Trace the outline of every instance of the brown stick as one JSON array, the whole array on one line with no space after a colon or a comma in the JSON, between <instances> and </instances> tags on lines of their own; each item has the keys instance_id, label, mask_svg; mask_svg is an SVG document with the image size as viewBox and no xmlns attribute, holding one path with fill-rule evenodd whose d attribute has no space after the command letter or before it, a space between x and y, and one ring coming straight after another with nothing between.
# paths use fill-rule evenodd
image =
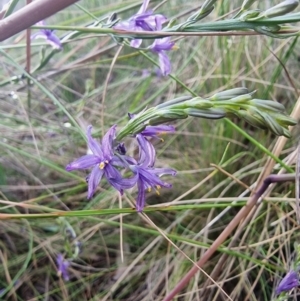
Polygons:
<instances>
[{"instance_id":1,"label":"brown stick","mask_svg":"<svg viewBox=\"0 0 300 301\"><path fill-rule=\"evenodd\" d=\"M73 4L79 0L37 0L27 5L16 12L0 21L0 41L3 41L27 28L48 17Z\"/></svg>"}]
</instances>

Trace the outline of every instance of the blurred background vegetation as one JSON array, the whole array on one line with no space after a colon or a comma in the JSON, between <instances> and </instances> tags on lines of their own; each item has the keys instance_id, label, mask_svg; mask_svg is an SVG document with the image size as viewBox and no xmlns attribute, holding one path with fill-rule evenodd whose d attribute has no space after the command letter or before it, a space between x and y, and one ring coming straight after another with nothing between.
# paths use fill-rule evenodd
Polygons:
<instances>
[{"instance_id":1,"label":"blurred background vegetation","mask_svg":"<svg viewBox=\"0 0 300 301\"><path fill-rule=\"evenodd\" d=\"M177 177L166 179L174 185L171 190L163 189L159 196L154 193L147 194L147 205L155 205L172 202L176 204L204 204L206 208L177 211L147 213L147 218L139 214L128 214L69 218L65 221L60 219L0 220L0 290L0 300L161 300L187 272L192 265L182 252L195 262L245 203L249 194L244 188L254 184L267 161L266 155L223 120L187 119L176 123L176 134L164 137L164 142L157 142L158 166L175 168L178 172ZM113 67L112 62L120 46L111 37L92 34L82 35L63 45L63 50L53 54L46 65L35 71L43 58L53 51L43 40L33 40L31 47L31 74L43 88L21 76L27 61L25 31L2 43L0 47L12 60L1 54L0 88L0 213L44 213L53 209L76 210L133 207L136 190L127 192L120 203L118 194L103 181L92 201L86 200L85 172L71 173L63 171L66 164L86 153L86 144L81 133L70 122L67 112L79 123L83 131L92 123L98 138L113 124L124 125L127 119L127 112L133 113L181 95L190 94L171 78L157 76L157 67L133 49L122 48ZM299 237L294 209L294 184L278 184L259 206L240 236L233 242L230 238L206 265L205 270L214 280L199 272L176 300L273 300L275 287L290 266L295 245ZM222 90L244 86L255 92L256 98L269 99L285 104L289 114L298 100L300 53L298 38L279 40L261 36L241 37L187 37L176 40L177 50L169 53L172 64L172 73L196 93L205 97ZM112 12L125 19L137 11L142 1L107 1L83 0L45 21L49 25L83 26ZM182 20L201 4L197 1L151 1L151 8L159 4L159 13ZM271 150L279 138L268 132L254 128L235 117L234 122L248 133L259 143ZM80 254L71 262L70 281L66 282L57 274L56 255L61 252L69 258L79 241ZM242 1L217 1L216 8L207 19L214 20L236 12ZM279 158L293 165L293 140L288 140ZM280 1L259 1L258 6L268 7ZM76 231L77 239L69 239L68 224ZM163 230L181 251L170 244L157 228ZM221 167L228 173L216 170L211 164L219 165L222 159ZM223 208L213 208L216 203L224 204ZM135 147L128 140L128 146L133 152ZM19 8L27 4L19 0ZM60 38L66 33L55 32ZM226 248L232 241L232 248Z\"/></svg>"}]
</instances>

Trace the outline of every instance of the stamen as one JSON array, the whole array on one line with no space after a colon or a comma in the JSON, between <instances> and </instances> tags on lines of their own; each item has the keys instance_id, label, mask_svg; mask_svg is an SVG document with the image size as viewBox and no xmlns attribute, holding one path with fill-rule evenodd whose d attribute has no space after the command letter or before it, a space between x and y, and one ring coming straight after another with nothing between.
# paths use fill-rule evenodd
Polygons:
<instances>
[{"instance_id":1,"label":"stamen","mask_svg":"<svg viewBox=\"0 0 300 301\"><path fill-rule=\"evenodd\" d=\"M160 185L156 185L156 189L155 190L157 195L160 195L159 189L161 189L161 186Z\"/></svg>"},{"instance_id":2,"label":"stamen","mask_svg":"<svg viewBox=\"0 0 300 301\"><path fill-rule=\"evenodd\" d=\"M109 162L107 161L103 162L102 161L99 165L99 167L101 170L105 168L106 164Z\"/></svg>"}]
</instances>

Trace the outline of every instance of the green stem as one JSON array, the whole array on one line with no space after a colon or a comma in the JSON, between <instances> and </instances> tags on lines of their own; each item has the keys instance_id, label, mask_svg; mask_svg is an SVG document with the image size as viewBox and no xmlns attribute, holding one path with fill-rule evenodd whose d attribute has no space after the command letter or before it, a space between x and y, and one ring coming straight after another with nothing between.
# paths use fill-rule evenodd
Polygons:
<instances>
[{"instance_id":1,"label":"green stem","mask_svg":"<svg viewBox=\"0 0 300 301\"><path fill-rule=\"evenodd\" d=\"M114 209L105 209L89 210L67 211L60 211L44 213L16 214L8 214L0 213L0 220L21 219L51 218L66 217L84 217L96 215L99 216L105 215L130 214L137 214L136 208L116 208ZM190 204L170 206L152 207L145 207L143 211L145 213L161 211L179 211L191 209L203 209L220 208L224 208L229 206L236 207L240 207L244 206L246 202L242 201L241 202L228 204L229 203L199 204Z\"/></svg>"}]
</instances>

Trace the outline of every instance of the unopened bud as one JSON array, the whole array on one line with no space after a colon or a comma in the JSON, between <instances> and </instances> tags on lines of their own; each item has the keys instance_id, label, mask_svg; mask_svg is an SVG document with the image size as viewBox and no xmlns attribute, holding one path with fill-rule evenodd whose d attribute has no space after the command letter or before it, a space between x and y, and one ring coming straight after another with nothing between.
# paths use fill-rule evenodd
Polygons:
<instances>
[{"instance_id":1,"label":"unopened bud","mask_svg":"<svg viewBox=\"0 0 300 301\"><path fill-rule=\"evenodd\" d=\"M214 7L215 2L217 2L217 0L207 0L202 4L201 9L202 10L200 11L205 12L209 10Z\"/></svg>"},{"instance_id":2,"label":"unopened bud","mask_svg":"<svg viewBox=\"0 0 300 301\"><path fill-rule=\"evenodd\" d=\"M249 92L250 91L246 88L242 87L238 88L236 88L219 92L215 94L208 99L210 99L214 101L224 100L228 100L235 97L245 94L248 94Z\"/></svg>"},{"instance_id":3,"label":"unopened bud","mask_svg":"<svg viewBox=\"0 0 300 301\"><path fill-rule=\"evenodd\" d=\"M217 108L211 108L206 110L202 110L191 108L190 108L183 110L190 116L202 118L213 119L218 119L223 118L227 115L226 114L225 110Z\"/></svg>"},{"instance_id":4,"label":"unopened bud","mask_svg":"<svg viewBox=\"0 0 300 301\"><path fill-rule=\"evenodd\" d=\"M214 104L213 103L212 101L205 99L204 99L200 97L196 97L190 100L185 102L185 108L189 108L204 109L212 108Z\"/></svg>"},{"instance_id":5,"label":"unopened bud","mask_svg":"<svg viewBox=\"0 0 300 301\"><path fill-rule=\"evenodd\" d=\"M260 15L261 11L259 10L249 10L251 11L246 11L242 13L239 17L239 20L243 21L247 21L253 19L254 17L254 19Z\"/></svg>"},{"instance_id":6,"label":"unopened bud","mask_svg":"<svg viewBox=\"0 0 300 301\"><path fill-rule=\"evenodd\" d=\"M285 107L280 103L273 101L269 100L253 99L251 102L252 105L257 108L269 111L278 112L283 112L285 111Z\"/></svg>"},{"instance_id":7,"label":"unopened bud","mask_svg":"<svg viewBox=\"0 0 300 301\"><path fill-rule=\"evenodd\" d=\"M288 1L283 1L283 2L275 6L270 8L264 12L263 12L262 16L264 17L271 18L279 16L284 15L292 11L298 6L299 2L300 1L294 0L286 0Z\"/></svg>"},{"instance_id":8,"label":"unopened bud","mask_svg":"<svg viewBox=\"0 0 300 301\"><path fill-rule=\"evenodd\" d=\"M267 129L267 127L264 122L262 118L261 117L256 115L254 112L246 110L241 110L236 113L236 115L239 117L244 120L251 125L255 127L257 127L261 129Z\"/></svg>"},{"instance_id":9,"label":"unopened bud","mask_svg":"<svg viewBox=\"0 0 300 301\"><path fill-rule=\"evenodd\" d=\"M159 109L171 106L177 104L181 103L188 100L192 98L191 96L182 96L177 98L176 98L166 102L160 104L155 107L158 109Z\"/></svg>"},{"instance_id":10,"label":"unopened bud","mask_svg":"<svg viewBox=\"0 0 300 301\"><path fill-rule=\"evenodd\" d=\"M246 10L251 7L252 4L258 0L244 0L244 1L241 7L241 10Z\"/></svg>"}]
</instances>

